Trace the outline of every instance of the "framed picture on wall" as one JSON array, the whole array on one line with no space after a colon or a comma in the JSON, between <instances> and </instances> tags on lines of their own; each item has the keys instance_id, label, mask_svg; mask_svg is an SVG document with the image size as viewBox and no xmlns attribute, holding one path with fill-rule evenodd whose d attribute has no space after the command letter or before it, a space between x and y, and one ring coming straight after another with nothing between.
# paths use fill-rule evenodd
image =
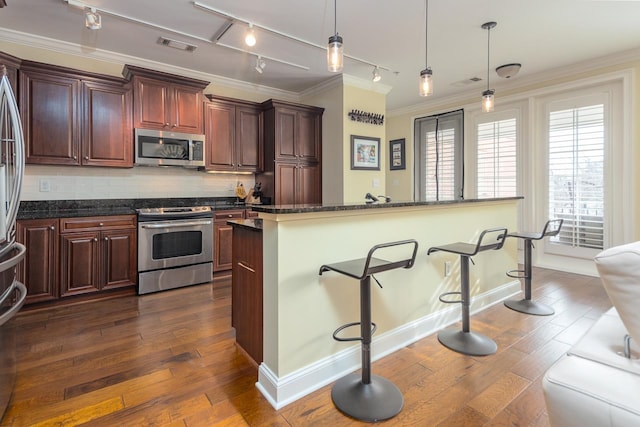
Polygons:
<instances>
[{"instance_id":1,"label":"framed picture on wall","mask_svg":"<svg viewBox=\"0 0 640 427\"><path fill-rule=\"evenodd\" d=\"M402 139L390 140L390 147L389 162L390 170L404 170L406 167L405 160L406 156L405 151L405 140L403 137Z\"/></svg>"},{"instance_id":2,"label":"framed picture on wall","mask_svg":"<svg viewBox=\"0 0 640 427\"><path fill-rule=\"evenodd\" d=\"M363 136L351 135L351 170L380 170L380 138L376 138Z\"/></svg>"}]
</instances>

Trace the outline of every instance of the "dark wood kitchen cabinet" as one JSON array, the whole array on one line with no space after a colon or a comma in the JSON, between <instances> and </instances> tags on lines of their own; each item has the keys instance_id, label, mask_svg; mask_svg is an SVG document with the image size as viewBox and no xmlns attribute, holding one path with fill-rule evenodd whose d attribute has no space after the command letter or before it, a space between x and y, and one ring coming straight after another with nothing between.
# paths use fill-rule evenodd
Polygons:
<instances>
[{"instance_id":1,"label":"dark wood kitchen cabinet","mask_svg":"<svg viewBox=\"0 0 640 427\"><path fill-rule=\"evenodd\" d=\"M232 326L236 331L236 341L258 365L263 361L263 254L262 229L233 225L232 313Z\"/></svg>"},{"instance_id":2,"label":"dark wood kitchen cabinet","mask_svg":"<svg viewBox=\"0 0 640 427\"><path fill-rule=\"evenodd\" d=\"M205 167L207 170L257 172L262 170L264 157L263 148L263 121L261 108L256 104L249 102L207 95L210 101L205 104L205 131L208 153Z\"/></svg>"},{"instance_id":3,"label":"dark wood kitchen cabinet","mask_svg":"<svg viewBox=\"0 0 640 427\"><path fill-rule=\"evenodd\" d=\"M132 286L136 285L136 219L134 215L123 215L123 216L64 218L60 220L61 271L60 277L61 297L95 292L110 289Z\"/></svg>"},{"instance_id":4,"label":"dark wood kitchen cabinet","mask_svg":"<svg viewBox=\"0 0 640 427\"><path fill-rule=\"evenodd\" d=\"M125 86L126 81L120 78L83 72L62 67L28 61L23 61L20 70L20 108L24 131L27 164L71 165L94 166L133 167L133 138L131 124L131 93Z\"/></svg>"},{"instance_id":5,"label":"dark wood kitchen cabinet","mask_svg":"<svg viewBox=\"0 0 640 427\"><path fill-rule=\"evenodd\" d=\"M0 64L5 66L8 78L17 101L18 89L18 70L22 61L21 59L5 53L0 51Z\"/></svg>"},{"instance_id":6,"label":"dark wood kitchen cabinet","mask_svg":"<svg viewBox=\"0 0 640 427\"><path fill-rule=\"evenodd\" d=\"M209 82L184 77L128 65L124 65L123 74L126 79L132 81L134 97L134 127L197 134L203 134L203 108L204 98L203 91Z\"/></svg>"},{"instance_id":7,"label":"dark wood kitchen cabinet","mask_svg":"<svg viewBox=\"0 0 640 427\"><path fill-rule=\"evenodd\" d=\"M227 224L227 220L239 219L243 219L245 216L244 210L224 210L226 211L214 212L214 234L213 238L214 244L214 258L213 269L214 273L224 271L228 271L232 269L232 241L233 231L232 226Z\"/></svg>"},{"instance_id":8,"label":"dark wood kitchen cabinet","mask_svg":"<svg viewBox=\"0 0 640 427\"><path fill-rule=\"evenodd\" d=\"M321 203L322 197L321 151L322 147L322 116L324 109L317 107L309 106L274 100L270 100L263 103L264 113L264 143L265 161L264 172L256 175L256 182L261 182L264 196L271 197L272 204L314 204Z\"/></svg>"},{"instance_id":9,"label":"dark wood kitchen cabinet","mask_svg":"<svg viewBox=\"0 0 640 427\"><path fill-rule=\"evenodd\" d=\"M54 300L59 297L58 265L59 255L58 247L59 235L59 219L35 219L33 220L18 220L16 227L16 240L25 245L27 250L25 258L17 267L17 279L26 285L28 291L26 304Z\"/></svg>"}]
</instances>

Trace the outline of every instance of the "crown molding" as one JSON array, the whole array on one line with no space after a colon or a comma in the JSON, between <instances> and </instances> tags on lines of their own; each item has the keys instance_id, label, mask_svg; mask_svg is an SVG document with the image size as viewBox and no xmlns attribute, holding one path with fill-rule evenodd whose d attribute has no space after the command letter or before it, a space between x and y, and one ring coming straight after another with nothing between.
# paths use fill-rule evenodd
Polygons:
<instances>
[{"instance_id":1,"label":"crown molding","mask_svg":"<svg viewBox=\"0 0 640 427\"><path fill-rule=\"evenodd\" d=\"M494 86L498 94L502 90L509 90L509 92L523 90L527 90L528 87L551 81L560 79L579 74L589 73L597 70L619 65L634 61L640 60L640 49L639 48L618 52L598 58L584 61L542 72L529 76L503 82ZM417 114L427 111L439 110L452 105L460 105L467 104L476 96L479 104L479 93L475 87L460 93L438 99L429 100L428 107L426 103L416 104L387 111L387 117Z\"/></svg>"},{"instance_id":2,"label":"crown molding","mask_svg":"<svg viewBox=\"0 0 640 427\"><path fill-rule=\"evenodd\" d=\"M300 92L300 96L303 97L313 96L327 91L337 87L350 86L382 94L386 96L391 90L392 86L379 83L346 74L338 74L310 88Z\"/></svg>"},{"instance_id":3,"label":"crown molding","mask_svg":"<svg viewBox=\"0 0 640 427\"><path fill-rule=\"evenodd\" d=\"M87 52L81 45L6 29L0 29L0 41L8 42L70 55L122 65L129 64L193 78L209 81L211 85L218 85L228 88L263 94L267 98L275 98L290 101L299 101L300 97L298 93L250 83L238 80L159 62L149 60L105 50L97 49Z\"/></svg>"}]
</instances>

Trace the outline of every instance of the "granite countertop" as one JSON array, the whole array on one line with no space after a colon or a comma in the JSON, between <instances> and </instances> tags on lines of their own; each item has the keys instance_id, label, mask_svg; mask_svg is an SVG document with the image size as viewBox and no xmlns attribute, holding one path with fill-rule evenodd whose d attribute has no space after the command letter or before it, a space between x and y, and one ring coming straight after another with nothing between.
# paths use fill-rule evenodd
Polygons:
<instances>
[{"instance_id":1,"label":"granite countertop","mask_svg":"<svg viewBox=\"0 0 640 427\"><path fill-rule=\"evenodd\" d=\"M252 219L236 220L227 220L227 224L237 227L244 228L253 231L262 231L263 227L263 220L259 218L250 218Z\"/></svg>"},{"instance_id":2,"label":"granite countertop","mask_svg":"<svg viewBox=\"0 0 640 427\"><path fill-rule=\"evenodd\" d=\"M238 204L235 197L212 197L210 198L174 198L152 199L109 199L75 200L29 201L21 201L17 219L21 220L28 219L40 219L97 216L135 215L137 209L145 208L199 206L210 206L215 211L235 209L251 209L254 205Z\"/></svg>"},{"instance_id":3,"label":"granite countertop","mask_svg":"<svg viewBox=\"0 0 640 427\"><path fill-rule=\"evenodd\" d=\"M342 204L320 204L312 205L308 204L294 205L259 205L252 208L256 212L275 214L309 213L316 212L333 212L354 210L375 209L382 209L400 207L427 206L459 204L500 201L524 199L521 195L515 197L495 198L473 199L454 200L442 201L408 201L381 203L364 203Z\"/></svg>"}]
</instances>

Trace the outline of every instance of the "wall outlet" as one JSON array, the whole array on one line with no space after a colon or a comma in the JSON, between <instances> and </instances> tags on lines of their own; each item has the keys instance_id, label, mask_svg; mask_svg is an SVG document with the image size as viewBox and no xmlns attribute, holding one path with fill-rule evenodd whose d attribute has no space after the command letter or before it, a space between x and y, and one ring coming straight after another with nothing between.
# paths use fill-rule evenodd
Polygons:
<instances>
[{"instance_id":1,"label":"wall outlet","mask_svg":"<svg viewBox=\"0 0 640 427\"><path fill-rule=\"evenodd\" d=\"M39 191L42 192L50 192L51 188L51 181L48 179L40 179L39 182Z\"/></svg>"},{"instance_id":2,"label":"wall outlet","mask_svg":"<svg viewBox=\"0 0 640 427\"><path fill-rule=\"evenodd\" d=\"M451 262L447 261L444 265L444 276L447 277L451 275Z\"/></svg>"}]
</instances>

